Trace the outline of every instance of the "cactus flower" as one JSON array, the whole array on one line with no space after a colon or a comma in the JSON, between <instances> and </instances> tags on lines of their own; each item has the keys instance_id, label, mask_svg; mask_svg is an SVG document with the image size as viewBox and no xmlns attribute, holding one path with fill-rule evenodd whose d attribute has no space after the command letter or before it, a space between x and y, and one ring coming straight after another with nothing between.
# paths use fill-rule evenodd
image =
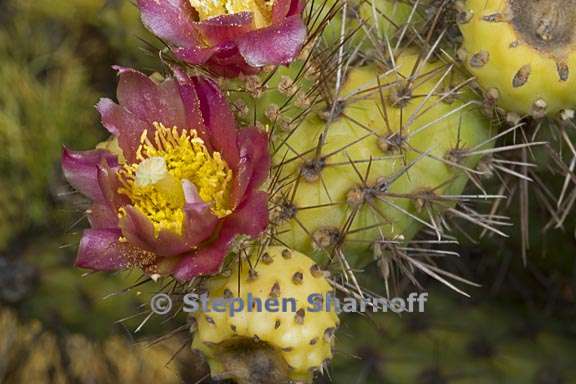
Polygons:
<instances>
[{"instance_id":1,"label":"cactus flower","mask_svg":"<svg viewBox=\"0 0 576 384\"><path fill-rule=\"evenodd\" d=\"M64 174L71 185L93 201L88 216L91 228L84 231L80 244L76 264L80 267L95 270L114 270L137 267L152 276L169 274L185 282L193 277L217 272L237 235L257 236L267 227L267 194L257 190L267 175L270 163L266 135L252 128L239 130L224 98L213 82L203 78L189 76L178 70L175 76L158 83L141 73L131 69L117 68L119 73L118 104L103 98L97 105L104 127L113 135L108 144L94 150L79 152L64 149L62 159Z\"/></svg>"},{"instance_id":2,"label":"cactus flower","mask_svg":"<svg viewBox=\"0 0 576 384\"><path fill-rule=\"evenodd\" d=\"M288 64L294 60L299 53L306 39L306 27L302 20L303 0L137 0L143 22L149 30L167 42L176 56L182 61L195 65L203 65L215 73L223 76L234 77L240 74L255 74L262 66Z\"/></svg>"}]
</instances>

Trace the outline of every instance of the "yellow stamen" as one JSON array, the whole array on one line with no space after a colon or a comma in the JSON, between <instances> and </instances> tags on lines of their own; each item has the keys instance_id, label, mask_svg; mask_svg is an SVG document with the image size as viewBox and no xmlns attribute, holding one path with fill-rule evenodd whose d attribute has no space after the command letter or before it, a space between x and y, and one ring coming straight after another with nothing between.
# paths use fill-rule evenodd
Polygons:
<instances>
[{"instance_id":1,"label":"yellow stamen","mask_svg":"<svg viewBox=\"0 0 576 384\"><path fill-rule=\"evenodd\" d=\"M205 20L220 16L234 14L244 12L249 12L253 13L255 26L258 28L266 27L271 24L272 7L274 3L274 0L188 0L192 6L198 13L200 20Z\"/></svg>"},{"instance_id":2,"label":"yellow stamen","mask_svg":"<svg viewBox=\"0 0 576 384\"><path fill-rule=\"evenodd\" d=\"M132 205L138 209L153 223L156 234L163 229L182 234L184 214L183 208L185 203L182 181L187 180L194 184L201 199L208 204L215 215L221 218L232 213L227 205L232 172L218 152L210 153L195 131L179 130L175 127L170 129L159 123L154 123L155 133L153 140L148 139L147 130L142 134L141 143L137 151L135 163L122 165L117 175L122 186L117 191L130 199ZM119 212L120 217L126 214L122 208Z\"/></svg>"}]
</instances>

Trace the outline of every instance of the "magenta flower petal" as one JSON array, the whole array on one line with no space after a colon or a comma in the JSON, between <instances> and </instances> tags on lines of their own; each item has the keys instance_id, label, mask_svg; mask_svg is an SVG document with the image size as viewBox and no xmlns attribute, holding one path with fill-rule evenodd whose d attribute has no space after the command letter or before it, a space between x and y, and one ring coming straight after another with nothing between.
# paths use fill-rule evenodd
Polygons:
<instances>
[{"instance_id":1,"label":"magenta flower petal","mask_svg":"<svg viewBox=\"0 0 576 384\"><path fill-rule=\"evenodd\" d=\"M195 186L186 180L182 182L185 196L186 204L184 208L185 216L183 231L188 244L195 247L203 241L208 239L214 232L219 220L211 211L209 207L204 203L198 195Z\"/></svg>"},{"instance_id":2,"label":"magenta flower petal","mask_svg":"<svg viewBox=\"0 0 576 384\"><path fill-rule=\"evenodd\" d=\"M209 133L211 147L216 151L220 152L223 158L233 170L239 162L239 153L237 144L238 136L238 131L235 118L225 98L218 88L211 80L200 78L193 79L200 102L200 106L203 118Z\"/></svg>"},{"instance_id":3,"label":"magenta flower petal","mask_svg":"<svg viewBox=\"0 0 576 384\"><path fill-rule=\"evenodd\" d=\"M130 203L129 199L125 196L118 193L120 183L116 174L118 167L110 167L107 163L103 163L98 166L98 171L97 176L99 185L103 195L103 201L111 208L115 210Z\"/></svg>"},{"instance_id":4,"label":"magenta flower petal","mask_svg":"<svg viewBox=\"0 0 576 384\"><path fill-rule=\"evenodd\" d=\"M173 78L169 78L158 84L142 73L132 69L119 67L115 67L119 73L119 82L117 92L117 97L120 105L144 122L146 122L150 128L154 122L159 122L168 127L176 126L181 127L185 126L186 121L184 107L180 97L177 83Z\"/></svg>"},{"instance_id":5,"label":"magenta flower petal","mask_svg":"<svg viewBox=\"0 0 576 384\"><path fill-rule=\"evenodd\" d=\"M204 48L200 46L194 46L185 48L181 47L173 49L174 54L178 59L186 62L193 65L201 65L205 64L210 61L213 56L218 53L221 49L220 47L216 47Z\"/></svg>"},{"instance_id":6,"label":"magenta flower petal","mask_svg":"<svg viewBox=\"0 0 576 384\"><path fill-rule=\"evenodd\" d=\"M101 99L96 107L100 114L102 123L107 130L118 138L118 142L127 160L131 162L135 161L135 154L137 149L140 144L142 133L147 126L145 122L139 119L134 115L115 103L109 99Z\"/></svg>"},{"instance_id":7,"label":"magenta flower petal","mask_svg":"<svg viewBox=\"0 0 576 384\"><path fill-rule=\"evenodd\" d=\"M118 226L118 213L107 204L103 203L94 203L87 214L88 218L91 228L96 229L116 229Z\"/></svg>"},{"instance_id":8,"label":"magenta flower petal","mask_svg":"<svg viewBox=\"0 0 576 384\"><path fill-rule=\"evenodd\" d=\"M221 233L225 238L228 233L237 234L242 234L254 237L262 233L266 228L268 224L268 213L267 204L268 194L261 191L255 191L257 192L252 192L236 210L232 215L227 218L222 229Z\"/></svg>"},{"instance_id":9,"label":"magenta flower petal","mask_svg":"<svg viewBox=\"0 0 576 384\"><path fill-rule=\"evenodd\" d=\"M197 45L200 41L196 31L192 23L194 10L192 8L188 0L138 0L138 6L140 10L142 22L148 29L161 38L170 41L183 47L187 47L191 45Z\"/></svg>"},{"instance_id":10,"label":"magenta flower petal","mask_svg":"<svg viewBox=\"0 0 576 384\"><path fill-rule=\"evenodd\" d=\"M249 159L253 169L252 173L251 182L248 189L255 189L261 186L267 176L271 161L270 155L268 151L268 138L267 134L256 129L252 128L253 129L243 129L240 133L239 142L241 157Z\"/></svg>"},{"instance_id":11,"label":"magenta flower petal","mask_svg":"<svg viewBox=\"0 0 576 384\"><path fill-rule=\"evenodd\" d=\"M243 234L254 237L263 232L268 225L267 194L263 192L255 192L236 210L234 214L226 219L217 240L205 248L184 256L174 270L173 275L177 280L186 281L196 276L212 274L218 272L222 263L228 252L230 244L234 239L236 235Z\"/></svg>"},{"instance_id":12,"label":"magenta flower petal","mask_svg":"<svg viewBox=\"0 0 576 384\"><path fill-rule=\"evenodd\" d=\"M135 153L140 144L143 131L148 129L148 138L154 133L153 122L159 122L168 127L185 127L187 122L187 114L180 95L178 84L173 78L158 84L140 72L126 68L116 67L119 72L120 79L117 92L119 105L108 99L103 99L98 103L97 108L101 115L103 125L113 134L118 137L119 144L122 149L127 160L132 163L136 160Z\"/></svg>"},{"instance_id":13,"label":"magenta flower petal","mask_svg":"<svg viewBox=\"0 0 576 384\"><path fill-rule=\"evenodd\" d=\"M179 85L179 91L186 113L186 127L196 127L196 130L210 150L214 150L213 149L210 143L211 139L202 115L199 98L195 84L185 71L177 67L176 66L173 70Z\"/></svg>"},{"instance_id":14,"label":"magenta flower petal","mask_svg":"<svg viewBox=\"0 0 576 384\"><path fill-rule=\"evenodd\" d=\"M288 64L294 60L298 55L306 39L307 33L306 27L302 20L297 16L293 16L284 20L282 23L264 29L256 30L239 37L237 42L240 53L249 65L253 67L262 67L266 65L275 65Z\"/></svg>"},{"instance_id":15,"label":"magenta flower petal","mask_svg":"<svg viewBox=\"0 0 576 384\"><path fill-rule=\"evenodd\" d=\"M229 240L220 237L217 242L196 252L184 256L175 269L172 274L178 281L188 281L197 276L209 275L217 273L220 270L222 263L228 252Z\"/></svg>"},{"instance_id":16,"label":"magenta flower petal","mask_svg":"<svg viewBox=\"0 0 576 384\"><path fill-rule=\"evenodd\" d=\"M130 243L142 249L156 254L162 257L169 257L176 256L185 252L189 251L195 244L188 244L185 238L173 232L165 230L160 231L156 237L152 222L139 210L131 206L124 207L126 214L119 221L122 233Z\"/></svg>"},{"instance_id":17,"label":"magenta flower petal","mask_svg":"<svg viewBox=\"0 0 576 384\"><path fill-rule=\"evenodd\" d=\"M198 95L196 91L196 87L192 81L192 80L185 71L177 67L173 68L175 78L178 83L178 88L186 116L186 127L196 127L196 130L200 135L204 141L209 141L209 137L207 136L206 127L204 127L204 120L202 116L202 112L200 109L200 100L198 99Z\"/></svg>"},{"instance_id":18,"label":"magenta flower petal","mask_svg":"<svg viewBox=\"0 0 576 384\"><path fill-rule=\"evenodd\" d=\"M71 151L64 147L61 162L64 175L67 180L73 187L92 200L97 201L102 201L104 197L97 180L98 166L103 161L117 162L116 157L109 152L102 150L96 150L79 152Z\"/></svg>"},{"instance_id":19,"label":"magenta flower petal","mask_svg":"<svg viewBox=\"0 0 576 384\"><path fill-rule=\"evenodd\" d=\"M240 53L238 48L235 42L228 42L211 48L197 49L199 48L174 48L173 50L176 56L181 60L191 64L202 65L206 65L213 74L231 78L236 77L242 74L247 75L253 75L259 72L261 68L255 68L248 65Z\"/></svg>"},{"instance_id":20,"label":"magenta flower petal","mask_svg":"<svg viewBox=\"0 0 576 384\"><path fill-rule=\"evenodd\" d=\"M289 14L290 10L293 5L293 3L297 3L297 1L289 0L276 0L272 9L272 19L274 24L282 22Z\"/></svg>"},{"instance_id":21,"label":"magenta flower petal","mask_svg":"<svg viewBox=\"0 0 576 384\"><path fill-rule=\"evenodd\" d=\"M248 190L255 189L259 187L268 175L271 160L268 151L268 139L266 134L254 128L241 130L239 138L239 142L241 158L231 194L231 199L234 205L239 203Z\"/></svg>"},{"instance_id":22,"label":"magenta flower petal","mask_svg":"<svg viewBox=\"0 0 576 384\"><path fill-rule=\"evenodd\" d=\"M127 249L127 244L119 242L119 238L121 234L119 230L89 229L84 231L80 244L75 265L78 267L99 271L111 271L123 269L128 266L128 262L125 257Z\"/></svg>"},{"instance_id":23,"label":"magenta flower petal","mask_svg":"<svg viewBox=\"0 0 576 384\"><path fill-rule=\"evenodd\" d=\"M152 223L138 210L132 206L129 205L122 208L126 211L124 216L119 219L119 226L123 235L127 240L130 243L141 249L152 252L154 251L154 246L151 241L154 237L154 228Z\"/></svg>"},{"instance_id":24,"label":"magenta flower petal","mask_svg":"<svg viewBox=\"0 0 576 384\"><path fill-rule=\"evenodd\" d=\"M301 14L304 8L304 0L276 0L273 7L272 12L272 20L273 24L281 23L284 18L292 16Z\"/></svg>"}]
</instances>

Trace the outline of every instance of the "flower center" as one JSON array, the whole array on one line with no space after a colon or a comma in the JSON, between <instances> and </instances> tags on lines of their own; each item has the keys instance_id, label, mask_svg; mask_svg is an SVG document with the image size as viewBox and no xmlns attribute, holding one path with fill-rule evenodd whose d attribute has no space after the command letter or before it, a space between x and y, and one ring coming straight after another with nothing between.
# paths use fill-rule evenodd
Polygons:
<instances>
[{"instance_id":1,"label":"flower center","mask_svg":"<svg viewBox=\"0 0 576 384\"><path fill-rule=\"evenodd\" d=\"M188 0L199 16L200 20L205 20L220 16L234 14L244 12L251 12L254 17L254 22L257 28L267 27L271 24L272 8L275 0Z\"/></svg>"},{"instance_id":2,"label":"flower center","mask_svg":"<svg viewBox=\"0 0 576 384\"><path fill-rule=\"evenodd\" d=\"M183 229L185 199L182 184L183 179L193 183L200 198L209 205L215 216L220 217L228 216L231 212L227 205L232 177L232 172L219 152L210 153L204 143L195 130L179 130L175 127L170 129L159 123L154 123L155 133L152 142L147 136L147 131L143 132L140 145L137 151L137 162L130 164L124 164L118 172L118 176L121 186L118 191L130 199L133 206L138 209L153 223L156 235L162 230L168 230L181 234ZM126 214L122 207L119 211L120 218Z\"/></svg>"}]
</instances>

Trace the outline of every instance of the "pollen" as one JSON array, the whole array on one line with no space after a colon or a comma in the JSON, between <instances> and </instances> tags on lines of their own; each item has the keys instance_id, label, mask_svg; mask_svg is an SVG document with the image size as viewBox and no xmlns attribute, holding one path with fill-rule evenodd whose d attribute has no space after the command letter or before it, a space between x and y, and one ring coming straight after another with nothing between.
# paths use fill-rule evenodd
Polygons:
<instances>
[{"instance_id":1,"label":"pollen","mask_svg":"<svg viewBox=\"0 0 576 384\"><path fill-rule=\"evenodd\" d=\"M258 28L269 26L271 23L273 0L188 0L198 14L200 20L205 20L225 15L235 14L245 12L250 12L253 14L255 26Z\"/></svg>"},{"instance_id":2,"label":"pollen","mask_svg":"<svg viewBox=\"0 0 576 384\"><path fill-rule=\"evenodd\" d=\"M203 202L209 205L214 215L221 218L229 215L231 211L228 205L232 172L219 152L209 152L203 140L199 138L195 130L179 130L176 126L170 129L159 123L154 123L155 132L153 138L149 138L146 130L142 134L136 156L136 163L123 164L117 174L121 185L118 192L129 198L133 206L138 209L153 223L156 235L162 230L168 230L180 234L183 230L185 200L182 182L186 180L192 183L196 188L198 195ZM118 215L122 217L127 213L121 208Z\"/></svg>"}]
</instances>

